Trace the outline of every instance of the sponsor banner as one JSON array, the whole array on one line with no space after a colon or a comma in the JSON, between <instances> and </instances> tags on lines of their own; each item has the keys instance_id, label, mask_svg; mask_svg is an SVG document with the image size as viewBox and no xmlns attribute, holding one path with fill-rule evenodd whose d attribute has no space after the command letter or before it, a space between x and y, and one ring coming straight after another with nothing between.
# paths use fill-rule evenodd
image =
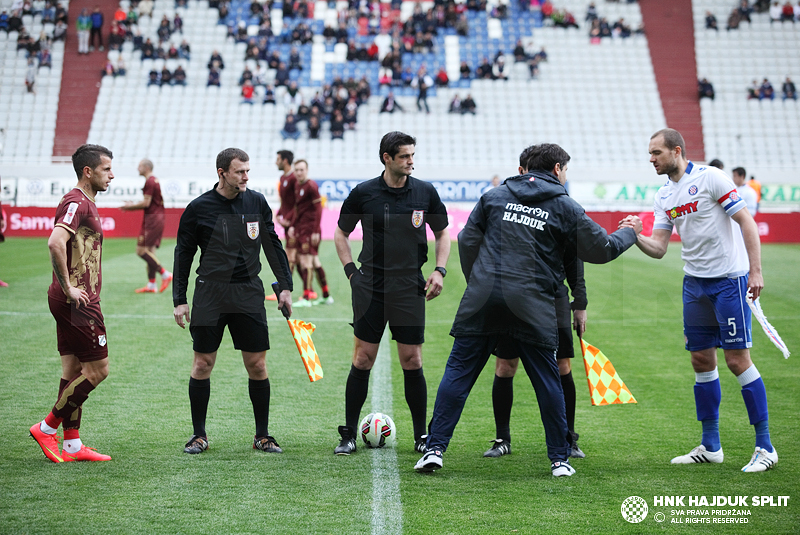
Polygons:
<instances>
[{"instance_id":1,"label":"sponsor banner","mask_svg":"<svg viewBox=\"0 0 800 535\"><path fill-rule=\"evenodd\" d=\"M611 182L577 181L568 183L569 194L588 211L643 211L652 209L655 194L664 182ZM3 180L0 201L18 206L40 206L55 207L65 193L75 186L75 177L45 179L11 178ZM216 185L214 179L170 178L159 178L166 207L183 209L192 199ZM431 181L443 202L449 205L454 204L468 206L477 201L491 186L488 180L452 180ZM761 211L776 212L800 211L800 185L780 184L764 184L762 189ZM117 176L111 183L108 191L98 194L98 204L105 206L119 206L128 201L137 201L141 199L144 181L141 177ZM361 180L318 179L317 183L321 195L334 204L344 201L351 191ZM278 206L278 178L252 178L247 187L264 194L271 206Z\"/></svg>"},{"instance_id":2,"label":"sponsor banner","mask_svg":"<svg viewBox=\"0 0 800 535\"><path fill-rule=\"evenodd\" d=\"M56 207L62 197L76 185L76 177L59 179L34 179L20 178L16 179L16 188L13 180L3 181L2 202L22 206ZM214 187L216 183L212 177L206 180L159 178L165 207L170 208L183 208L193 199ZM97 198L98 206L113 207L120 206L128 201L137 202L142 199L143 177L114 177L107 191L98 193ZM278 205L277 187L277 181L250 180L248 187L265 195L271 206Z\"/></svg>"},{"instance_id":3,"label":"sponsor banner","mask_svg":"<svg viewBox=\"0 0 800 535\"><path fill-rule=\"evenodd\" d=\"M6 236L49 236L52 230L55 209L44 207L21 207L3 206L7 220ZM800 235L796 230L800 225L800 213L794 212L785 214L769 213L759 213L756 218L762 243L800 243ZM117 208L99 207L105 237L137 237L140 231L143 215L141 211L133 212L124 212ZM619 222L630 212L586 212L590 217L609 232L615 231ZM321 221L322 239L332 240L337 225L339 210L324 208ZM468 210L448 210L449 226L448 228L453 241L464 227L470 214ZM167 207L164 238L172 238L176 236L182 209ZM641 212L637 214L644 222L645 234L651 234L654 216L652 212ZM362 231L359 224L349 237L353 240L362 240ZM284 229L276 223L276 231L280 237L284 239ZM433 240L433 234L426 223L428 239ZM677 234L673 233L673 241L679 241Z\"/></svg>"}]
</instances>

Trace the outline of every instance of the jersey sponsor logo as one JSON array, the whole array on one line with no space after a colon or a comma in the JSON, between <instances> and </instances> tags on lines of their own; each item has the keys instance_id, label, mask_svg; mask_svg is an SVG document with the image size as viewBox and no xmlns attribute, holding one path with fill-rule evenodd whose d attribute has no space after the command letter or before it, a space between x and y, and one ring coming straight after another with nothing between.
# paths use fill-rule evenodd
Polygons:
<instances>
[{"instance_id":1,"label":"jersey sponsor logo","mask_svg":"<svg viewBox=\"0 0 800 535\"><path fill-rule=\"evenodd\" d=\"M98 340L99 345L102 347L106 346L107 340L106 341L106 336L104 333L103 335L99 335Z\"/></svg>"},{"instance_id":2,"label":"jersey sponsor logo","mask_svg":"<svg viewBox=\"0 0 800 535\"><path fill-rule=\"evenodd\" d=\"M684 205L672 208L671 210L667 210L666 214L670 220L673 220L688 214L692 213L697 212L697 206L700 201L695 201L693 202L684 204Z\"/></svg>"},{"instance_id":3,"label":"jersey sponsor logo","mask_svg":"<svg viewBox=\"0 0 800 535\"><path fill-rule=\"evenodd\" d=\"M692 196L697 194L698 190L697 186L695 185L693 185L689 188L688 193Z\"/></svg>"},{"instance_id":4,"label":"jersey sponsor logo","mask_svg":"<svg viewBox=\"0 0 800 535\"><path fill-rule=\"evenodd\" d=\"M251 240L255 240L259 235L259 226L258 222L247 222L247 235Z\"/></svg>"},{"instance_id":5,"label":"jersey sponsor logo","mask_svg":"<svg viewBox=\"0 0 800 535\"><path fill-rule=\"evenodd\" d=\"M64 224L71 224L76 213L78 207L78 203L71 202L63 219Z\"/></svg>"},{"instance_id":6,"label":"jersey sponsor logo","mask_svg":"<svg viewBox=\"0 0 800 535\"><path fill-rule=\"evenodd\" d=\"M412 214L412 224L414 228L419 228L423 224L424 216L424 210L414 210Z\"/></svg>"}]
</instances>

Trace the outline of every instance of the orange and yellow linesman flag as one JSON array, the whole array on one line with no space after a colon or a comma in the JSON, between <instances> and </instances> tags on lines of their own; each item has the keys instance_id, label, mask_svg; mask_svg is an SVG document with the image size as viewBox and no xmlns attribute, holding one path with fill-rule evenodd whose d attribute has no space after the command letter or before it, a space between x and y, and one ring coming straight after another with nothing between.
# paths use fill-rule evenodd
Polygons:
<instances>
[{"instance_id":1,"label":"orange and yellow linesman flag","mask_svg":"<svg viewBox=\"0 0 800 535\"><path fill-rule=\"evenodd\" d=\"M313 382L323 378L323 372L320 361L313 342L311 335L315 330L315 325L301 320L287 319L290 329L304 365L308 374L310 381Z\"/></svg>"},{"instance_id":2,"label":"orange and yellow linesman flag","mask_svg":"<svg viewBox=\"0 0 800 535\"><path fill-rule=\"evenodd\" d=\"M581 339L581 346L592 405L594 406L614 404L637 403L634 397L621 378L610 361L600 350Z\"/></svg>"}]
</instances>

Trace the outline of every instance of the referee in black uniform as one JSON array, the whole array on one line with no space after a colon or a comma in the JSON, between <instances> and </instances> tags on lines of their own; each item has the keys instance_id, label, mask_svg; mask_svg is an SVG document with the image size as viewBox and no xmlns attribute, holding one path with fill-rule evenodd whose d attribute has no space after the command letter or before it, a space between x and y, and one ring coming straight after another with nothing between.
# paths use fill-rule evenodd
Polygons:
<instances>
[{"instance_id":1,"label":"referee in black uniform","mask_svg":"<svg viewBox=\"0 0 800 535\"><path fill-rule=\"evenodd\" d=\"M370 372L375 362L380 342L387 322L397 344L399 359L404 372L405 395L412 417L416 451L424 452L427 403L427 387L422 368L422 345L424 341L425 301L437 297L441 292L451 245L446 210L433 185L411 177L416 141L414 137L400 132L390 132L381 139L379 155L385 169L381 176L361 183L352 190L343 204L334 237L337 252L351 285L355 342L352 364L346 387L345 425L338 428L342 440L333 453L347 456L356 450L356 434L360 413L367 396ZM428 246L425 226L426 222L434 233L436 266L426 281L420 269L427 260ZM363 245L359 257L360 269L353 262L349 236L360 220L363 228Z\"/></svg>"},{"instance_id":2,"label":"referee in black uniform","mask_svg":"<svg viewBox=\"0 0 800 535\"><path fill-rule=\"evenodd\" d=\"M183 451L197 455L208 448L205 422L210 393L210 377L226 324L236 349L241 350L244 364L249 376L249 391L256 423L256 432L252 448L281 454L281 448L268 432L270 388L266 365L266 351L269 347L264 288L259 275L261 269L260 248L264 251L272 271L280 286L278 308L285 306L291 314L291 292L293 288L287 258L273 225L272 211L263 195L247 189L250 157L241 149L229 148L219 153L216 160L218 182L215 188L199 196L188 205L181 217L174 256L174 273L173 294L175 322L183 329L188 321L193 341L194 358L189 385L189 394L194 432ZM198 247L201 251L190 319L186 295L191 266Z\"/></svg>"}]
</instances>

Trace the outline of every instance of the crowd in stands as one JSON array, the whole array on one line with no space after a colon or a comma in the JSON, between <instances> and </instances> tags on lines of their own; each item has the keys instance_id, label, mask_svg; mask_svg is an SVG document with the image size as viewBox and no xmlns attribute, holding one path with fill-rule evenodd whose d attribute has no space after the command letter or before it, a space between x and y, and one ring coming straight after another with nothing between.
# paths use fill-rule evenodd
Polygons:
<instances>
[{"instance_id":1,"label":"crowd in stands","mask_svg":"<svg viewBox=\"0 0 800 535\"><path fill-rule=\"evenodd\" d=\"M698 99L707 98L714 100L715 94L713 86L706 78L698 80Z\"/></svg>"},{"instance_id":2,"label":"crowd in stands","mask_svg":"<svg viewBox=\"0 0 800 535\"><path fill-rule=\"evenodd\" d=\"M793 22L800 21L800 1L793 5L791 1L787 1L782 4L777 1L773 1L771 6L769 0L756 0L752 3L748 0L741 0L737 7L733 8L728 16L726 30L738 29L742 22L752 23L751 15L754 13L768 13L771 24L778 22ZM712 11L706 11L705 16L705 29L718 31L719 29L717 18Z\"/></svg>"},{"instance_id":3,"label":"crowd in stands","mask_svg":"<svg viewBox=\"0 0 800 535\"><path fill-rule=\"evenodd\" d=\"M36 94L35 86L37 74L40 68L45 67L52 69L52 46L54 41L65 39L68 16L67 10L60 3L52 0L32 2L28 0L14 2L10 13L5 8L0 13L0 29L8 33L17 32L16 51L24 51L27 63L25 80L26 92ZM28 15L32 17L40 17L41 23L53 24L53 32L49 34L43 30L36 39L28 32L23 23L23 17Z\"/></svg>"},{"instance_id":4,"label":"crowd in stands","mask_svg":"<svg viewBox=\"0 0 800 535\"><path fill-rule=\"evenodd\" d=\"M456 93L450 103L448 112L451 113L463 114L469 113L475 115L476 113L477 107L475 102L470 93L463 99Z\"/></svg>"},{"instance_id":5,"label":"crowd in stands","mask_svg":"<svg viewBox=\"0 0 800 535\"><path fill-rule=\"evenodd\" d=\"M760 85L757 80L753 80L752 84L748 89L748 99L769 100L774 100L776 91L767 78L764 78ZM787 76L781 87L783 100L791 99L797 101L797 94L795 85L791 78Z\"/></svg>"}]
</instances>

